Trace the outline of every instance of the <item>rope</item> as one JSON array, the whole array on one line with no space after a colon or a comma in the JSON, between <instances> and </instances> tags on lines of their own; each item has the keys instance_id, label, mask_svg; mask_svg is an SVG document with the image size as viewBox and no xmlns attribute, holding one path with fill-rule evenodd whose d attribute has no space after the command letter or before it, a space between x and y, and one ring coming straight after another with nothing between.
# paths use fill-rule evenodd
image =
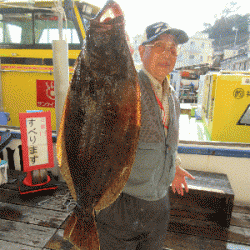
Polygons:
<instances>
[{"instance_id":1,"label":"rope","mask_svg":"<svg viewBox=\"0 0 250 250\"><path fill-rule=\"evenodd\" d=\"M64 17L65 21L66 31L67 29L67 17L65 13L64 8L60 5L58 4L60 3L55 1L57 0L54 0L54 3L55 7L53 8L54 7L50 8L55 12L58 13ZM66 33L65 35L65 39L67 42Z\"/></svg>"}]
</instances>

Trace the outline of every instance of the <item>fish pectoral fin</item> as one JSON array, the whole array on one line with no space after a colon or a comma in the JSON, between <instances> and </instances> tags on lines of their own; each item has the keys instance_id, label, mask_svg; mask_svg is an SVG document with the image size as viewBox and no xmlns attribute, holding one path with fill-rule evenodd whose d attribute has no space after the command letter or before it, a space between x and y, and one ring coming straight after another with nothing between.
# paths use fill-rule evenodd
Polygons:
<instances>
[{"instance_id":1,"label":"fish pectoral fin","mask_svg":"<svg viewBox=\"0 0 250 250\"><path fill-rule=\"evenodd\" d=\"M71 215L66 225L64 233L64 239L66 239L74 245L77 249L82 250L98 250L100 249L98 233L97 232L97 226L95 221L95 217L94 210L90 213L83 211L85 212L83 216L78 216L74 211Z\"/></svg>"}]
</instances>

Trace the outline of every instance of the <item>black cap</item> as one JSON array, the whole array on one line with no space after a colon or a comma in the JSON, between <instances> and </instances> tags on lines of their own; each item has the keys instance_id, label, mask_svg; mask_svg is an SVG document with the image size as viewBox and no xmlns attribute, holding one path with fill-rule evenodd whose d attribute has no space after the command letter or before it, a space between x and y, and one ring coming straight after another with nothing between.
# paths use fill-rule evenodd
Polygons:
<instances>
[{"instance_id":1,"label":"black cap","mask_svg":"<svg viewBox=\"0 0 250 250\"><path fill-rule=\"evenodd\" d=\"M146 40L141 44L143 45L151 42L152 41L156 40L160 35L165 34L170 34L175 36L178 43L178 44L182 44L187 42L189 40L188 36L184 31L177 29L172 28L166 23L162 22L158 22L148 26L146 29Z\"/></svg>"}]
</instances>

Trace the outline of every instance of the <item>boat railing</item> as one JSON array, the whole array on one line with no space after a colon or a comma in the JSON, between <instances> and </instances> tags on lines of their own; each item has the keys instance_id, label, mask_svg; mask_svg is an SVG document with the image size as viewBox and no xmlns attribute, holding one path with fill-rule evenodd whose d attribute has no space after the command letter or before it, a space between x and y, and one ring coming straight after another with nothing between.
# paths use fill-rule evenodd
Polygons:
<instances>
[{"instance_id":1,"label":"boat railing","mask_svg":"<svg viewBox=\"0 0 250 250\"><path fill-rule=\"evenodd\" d=\"M250 198L247 198L249 189L249 171L245 167L249 166L250 150L250 143L211 142L184 141L179 141L178 153L182 162L182 166L186 169L227 174L234 191L235 191L236 202L243 203L249 203ZM2 126L0 128L0 135L8 129L12 135L12 140L0 153L0 158L7 161L9 166L10 171L23 171L22 152L21 134L18 127ZM54 161L54 168L48 169L58 180L63 180L61 176L57 161L56 152L56 131L52 131Z\"/></svg>"}]
</instances>

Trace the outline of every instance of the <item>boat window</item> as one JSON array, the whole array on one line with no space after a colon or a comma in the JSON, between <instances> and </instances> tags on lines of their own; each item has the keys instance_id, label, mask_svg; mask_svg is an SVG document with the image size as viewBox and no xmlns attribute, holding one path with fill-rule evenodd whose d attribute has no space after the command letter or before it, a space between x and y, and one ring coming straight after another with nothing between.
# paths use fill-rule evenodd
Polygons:
<instances>
[{"instance_id":1,"label":"boat window","mask_svg":"<svg viewBox=\"0 0 250 250\"><path fill-rule=\"evenodd\" d=\"M13 43L19 43L21 42L21 38L22 28L16 25L11 24L7 24L7 28L9 32L10 36L10 42Z\"/></svg>"},{"instance_id":2,"label":"boat window","mask_svg":"<svg viewBox=\"0 0 250 250\"><path fill-rule=\"evenodd\" d=\"M3 43L3 31L2 24L0 21L0 43Z\"/></svg>"},{"instance_id":3,"label":"boat window","mask_svg":"<svg viewBox=\"0 0 250 250\"><path fill-rule=\"evenodd\" d=\"M24 45L47 44L51 44L53 40L59 40L58 21L58 17L53 13L5 13L1 15L0 28L0 44L17 44ZM78 34L72 21L68 20L67 23L67 28L65 28L66 24L64 19L63 26L64 24L63 35L63 39L67 39L68 44L80 44L80 40Z\"/></svg>"},{"instance_id":4,"label":"boat window","mask_svg":"<svg viewBox=\"0 0 250 250\"><path fill-rule=\"evenodd\" d=\"M53 40L58 40L59 38L58 21L58 17L52 13L36 13L34 18L35 22L35 40L36 44L45 44L52 43ZM63 38L67 37L66 38L68 43L71 44L80 44L80 41L76 30L74 26L73 22L68 20L67 23L67 29L63 28ZM65 25L65 19L64 21L64 27Z\"/></svg>"},{"instance_id":5,"label":"boat window","mask_svg":"<svg viewBox=\"0 0 250 250\"><path fill-rule=\"evenodd\" d=\"M44 29L42 32L41 36L38 38L40 39L35 42L41 44L52 43L53 40L58 40L59 38L59 33L58 29ZM80 44L80 39L79 41L78 35L76 31L77 30L71 29L63 29L63 38L67 37L67 42L69 43L76 44Z\"/></svg>"},{"instance_id":6,"label":"boat window","mask_svg":"<svg viewBox=\"0 0 250 250\"><path fill-rule=\"evenodd\" d=\"M21 39L21 27L20 27L16 25L10 24L4 25L4 23L2 22L0 22L0 43L2 43L6 42L7 39L8 43L20 43ZM4 34L6 32L7 33L9 34L9 37L5 36L4 38ZM5 32L4 31L5 29Z\"/></svg>"},{"instance_id":7,"label":"boat window","mask_svg":"<svg viewBox=\"0 0 250 250\"><path fill-rule=\"evenodd\" d=\"M4 44L33 44L32 23L33 23L32 18L32 14L30 13L9 13L1 16L0 29L1 29L0 36L1 34L0 42Z\"/></svg>"}]
</instances>

